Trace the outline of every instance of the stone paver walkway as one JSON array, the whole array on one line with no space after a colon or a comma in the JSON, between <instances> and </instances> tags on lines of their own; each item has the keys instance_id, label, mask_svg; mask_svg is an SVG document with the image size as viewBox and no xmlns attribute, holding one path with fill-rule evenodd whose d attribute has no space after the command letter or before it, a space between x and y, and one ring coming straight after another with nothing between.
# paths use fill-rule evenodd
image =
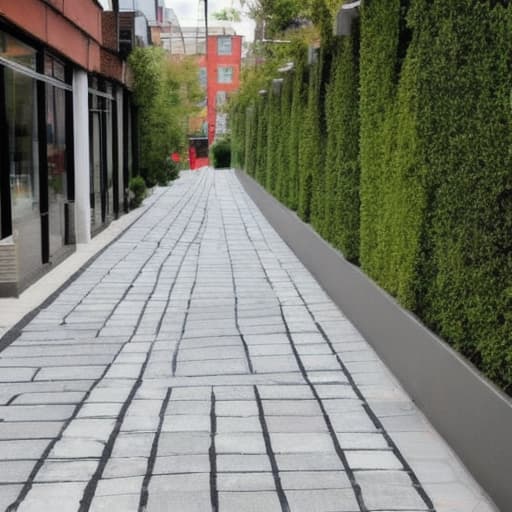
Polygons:
<instances>
[{"instance_id":1,"label":"stone paver walkway","mask_svg":"<svg viewBox=\"0 0 512 512\"><path fill-rule=\"evenodd\" d=\"M140 219L24 328L19 338L0 354L0 510L77 512L98 511L246 512L473 511L495 510L380 362L374 352L275 233L243 191L232 171L187 173L156 200Z\"/></svg>"}]
</instances>

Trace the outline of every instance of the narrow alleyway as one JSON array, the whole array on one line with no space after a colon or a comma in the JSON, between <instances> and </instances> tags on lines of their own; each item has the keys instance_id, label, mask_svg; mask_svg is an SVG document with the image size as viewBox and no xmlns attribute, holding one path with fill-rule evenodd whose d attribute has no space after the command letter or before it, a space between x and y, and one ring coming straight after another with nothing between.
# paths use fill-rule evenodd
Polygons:
<instances>
[{"instance_id":1,"label":"narrow alleyway","mask_svg":"<svg viewBox=\"0 0 512 512\"><path fill-rule=\"evenodd\" d=\"M0 354L0 504L0 510L71 512L101 511L244 512L317 512L490 510L455 461L358 332L340 312L254 206L231 171L187 173L164 192L151 208L24 328L19 338ZM442 507L443 498L459 499Z\"/></svg>"}]
</instances>

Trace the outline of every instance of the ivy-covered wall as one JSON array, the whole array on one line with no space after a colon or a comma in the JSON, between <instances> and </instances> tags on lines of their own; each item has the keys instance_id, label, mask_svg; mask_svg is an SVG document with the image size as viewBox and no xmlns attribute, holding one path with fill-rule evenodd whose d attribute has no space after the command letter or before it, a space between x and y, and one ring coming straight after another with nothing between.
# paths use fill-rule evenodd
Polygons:
<instances>
[{"instance_id":1,"label":"ivy-covered wall","mask_svg":"<svg viewBox=\"0 0 512 512\"><path fill-rule=\"evenodd\" d=\"M250 104L235 105L232 117L233 140L236 165L245 169L352 261L361 265L365 272L512 395L512 56L512 9L507 2L484 0L376 0L365 2L352 35L324 43L318 62L307 66L304 51L296 56L294 70L285 76L279 93L269 83L267 96L256 96Z\"/></svg>"}]
</instances>

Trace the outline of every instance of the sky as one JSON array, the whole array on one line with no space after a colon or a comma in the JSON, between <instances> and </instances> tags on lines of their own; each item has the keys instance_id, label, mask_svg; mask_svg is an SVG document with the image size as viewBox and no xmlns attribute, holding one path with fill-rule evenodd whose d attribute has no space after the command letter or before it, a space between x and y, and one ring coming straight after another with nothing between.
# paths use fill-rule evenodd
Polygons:
<instances>
[{"instance_id":1,"label":"sky","mask_svg":"<svg viewBox=\"0 0 512 512\"><path fill-rule=\"evenodd\" d=\"M166 0L167 6L173 8L180 22L181 27L197 25L199 0ZM237 34L245 36L245 40L252 40L254 35L254 24L250 19L246 19L239 23L232 23L233 28L236 30ZM234 0L208 0L208 10L211 18L211 14L224 8L237 7L239 3ZM211 19L210 24L213 25L216 21Z\"/></svg>"}]
</instances>

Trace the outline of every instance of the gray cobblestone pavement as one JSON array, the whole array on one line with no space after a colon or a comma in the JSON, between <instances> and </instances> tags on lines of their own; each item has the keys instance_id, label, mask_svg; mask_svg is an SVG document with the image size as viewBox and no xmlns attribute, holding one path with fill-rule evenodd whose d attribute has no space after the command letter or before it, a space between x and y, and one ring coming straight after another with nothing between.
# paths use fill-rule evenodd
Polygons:
<instances>
[{"instance_id":1,"label":"gray cobblestone pavement","mask_svg":"<svg viewBox=\"0 0 512 512\"><path fill-rule=\"evenodd\" d=\"M152 206L76 280L24 327L19 337L0 354L0 510L79 512L91 511L254 512L326 512L393 511L486 512L495 510L450 451L403 392L363 338L336 307L256 209L231 171L187 173L157 198Z\"/></svg>"}]
</instances>

